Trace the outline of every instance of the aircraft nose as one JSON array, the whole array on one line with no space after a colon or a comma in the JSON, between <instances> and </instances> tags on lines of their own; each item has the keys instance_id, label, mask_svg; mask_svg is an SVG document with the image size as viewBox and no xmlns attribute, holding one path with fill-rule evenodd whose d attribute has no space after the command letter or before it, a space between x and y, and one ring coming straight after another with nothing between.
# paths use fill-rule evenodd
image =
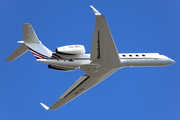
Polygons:
<instances>
[{"instance_id":1,"label":"aircraft nose","mask_svg":"<svg viewBox=\"0 0 180 120\"><path fill-rule=\"evenodd\" d=\"M176 63L175 62L173 59L169 59L169 63L172 64Z\"/></svg>"}]
</instances>

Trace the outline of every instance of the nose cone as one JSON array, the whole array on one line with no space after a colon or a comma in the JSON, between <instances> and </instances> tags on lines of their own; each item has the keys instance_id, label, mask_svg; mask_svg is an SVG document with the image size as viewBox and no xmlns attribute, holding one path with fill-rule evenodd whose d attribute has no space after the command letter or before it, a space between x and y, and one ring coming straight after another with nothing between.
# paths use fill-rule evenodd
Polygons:
<instances>
[{"instance_id":1,"label":"nose cone","mask_svg":"<svg viewBox=\"0 0 180 120\"><path fill-rule=\"evenodd\" d=\"M163 66L170 65L175 63L175 61L169 58L163 59L163 63L162 61L163 65Z\"/></svg>"},{"instance_id":2,"label":"nose cone","mask_svg":"<svg viewBox=\"0 0 180 120\"><path fill-rule=\"evenodd\" d=\"M169 64L174 64L176 62L172 59L169 59Z\"/></svg>"}]
</instances>

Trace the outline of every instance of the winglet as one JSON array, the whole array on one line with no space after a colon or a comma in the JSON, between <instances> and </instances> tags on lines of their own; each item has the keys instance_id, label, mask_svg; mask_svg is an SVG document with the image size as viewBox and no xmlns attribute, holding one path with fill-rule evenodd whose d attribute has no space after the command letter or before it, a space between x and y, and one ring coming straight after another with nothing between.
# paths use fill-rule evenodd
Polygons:
<instances>
[{"instance_id":1,"label":"winglet","mask_svg":"<svg viewBox=\"0 0 180 120\"><path fill-rule=\"evenodd\" d=\"M92 6L90 4L90 7L95 14L96 15L101 15L101 13Z\"/></svg>"},{"instance_id":2,"label":"winglet","mask_svg":"<svg viewBox=\"0 0 180 120\"><path fill-rule=\"evenodd\" d=\"M49 107L42 103L39 103L47 110L49 110Z\"/></svg>"}]
</instances>

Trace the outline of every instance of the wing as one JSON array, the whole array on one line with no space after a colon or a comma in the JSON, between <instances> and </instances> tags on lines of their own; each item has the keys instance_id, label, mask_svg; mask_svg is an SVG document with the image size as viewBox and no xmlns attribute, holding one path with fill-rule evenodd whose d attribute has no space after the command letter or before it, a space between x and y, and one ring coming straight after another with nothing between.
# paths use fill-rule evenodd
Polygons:
<instances>
[{"instance_id":1,"label":"wing","mask_svg":"<svg viewBox=\"0 0 180 120\"><path fill-rule=\"evenodd\" d=\"M99 71L94 73L94 74L90 76L86 74L85 75L80 77L64 94L50 107L48 107L42 103L40 104L47 110L54 110L59 108L80 95L97 84L103 80L117 70L115 67L114 69L110 69L102 70Z\"/></svg>"},{"instance_id":2,"label":"wing","mask_svg":"<svg viewBox=\"0 0 180 120\"><path fill-rule=\"evenodd\" d=\"M90 6L94 12L96 16L95 30L93 34L92 46L91 50L91 54L90 59L91 59L93 63L97 63L106 64L106 66L111 67L119 67L121 66L119 57L117 49L112 36L110 30L106 21L105 17L100 13L92 6Z\"/></svg>"},{"instance_id":3,"label":"wing","mask_svg":"<svg viewBox=\"0 0 180 120\"><path fill-rule=\"evenodd\" d=\"M82 76L62 95L51 107L48 107L42 103L41 104L44 108L48 110L52 110L57 109L67 103L80 95L94 86L106 78L117 70L121 67L120 60L118 53L106 21L105 17L100 14L94 7L90 6L95 14L96 16L96 20L95 31L93 34L92 46L90 59L92 60L91 64L87 65L80 66L80 70L81 69L87 72Z\"/></svg>"}]
</instances>

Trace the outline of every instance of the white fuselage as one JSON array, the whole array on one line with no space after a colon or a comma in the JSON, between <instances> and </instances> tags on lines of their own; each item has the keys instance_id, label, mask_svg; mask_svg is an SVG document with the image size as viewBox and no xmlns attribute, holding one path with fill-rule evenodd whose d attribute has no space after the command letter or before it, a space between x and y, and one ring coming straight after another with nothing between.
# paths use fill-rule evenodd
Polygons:
<instances>
[{"instance_id":1,"label":"white fuselage","mask_svg":"<svg viewBox=\"0 0 180 120\"><path fill-rule=\"evenodd\" d=\"M122 67L139 67L156 66L164 66L169 65L175 63L175 61L171 59L164 55L162 55L158 53L122 53L118 55L120 56L119 57L121 62ZM82 55L66 55L61 58L57 59L37 59L37 61L60 66L69 66L78 68L78 67L82 65L86 65L91 63L90 56L90 54L84 54Z\"/></svg>"}]
</instances>

